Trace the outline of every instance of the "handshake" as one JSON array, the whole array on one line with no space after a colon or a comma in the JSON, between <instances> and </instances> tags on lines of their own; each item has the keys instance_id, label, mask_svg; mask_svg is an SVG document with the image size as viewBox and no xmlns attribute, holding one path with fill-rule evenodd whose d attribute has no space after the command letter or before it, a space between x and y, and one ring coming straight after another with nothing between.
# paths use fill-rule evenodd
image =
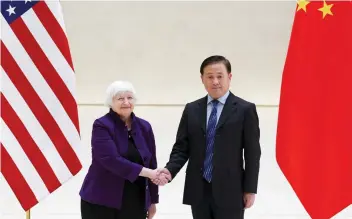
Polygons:
<instances>
[{"instance_id":1,"label":"handshake","mask_svg":"<svg viewBox=\"0 0 352 219\"><path fill-rule=\"evenodd\" d=\"M171 181L172 177L171 174L168 169L164 168L161 168L157 169L153 169L155 170L149 169L147 176L153 183L157 185L162 186L166 184Z\"/></svg>"}]
</instances>

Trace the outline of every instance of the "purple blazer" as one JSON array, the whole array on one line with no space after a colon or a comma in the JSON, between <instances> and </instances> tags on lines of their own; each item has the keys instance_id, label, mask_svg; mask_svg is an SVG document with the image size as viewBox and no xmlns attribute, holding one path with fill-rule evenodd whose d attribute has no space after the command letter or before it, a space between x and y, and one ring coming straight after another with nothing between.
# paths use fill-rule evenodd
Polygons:
<instances>
[{"instance_id":1,"label":"purple blazer","mask_svg":"<svg viewBox=\"0 0 352 219\"><path fill-rule=\"evenodd\" d=\"M142 168L139 164L131 162L124 157L126 155L128 147L128 130L124 123L115 112L110 109L109 113L95 120L93 126L91 143L92 147L92 161L79 194L83 200L91 203L119 209L121 208L124 185L125 180L133 182L137 179ZM150 123L136 116L132 112L132 120L131 131L132 137L143 160L144 164L143 166L153 169L157 168L156 149L153 131ZM158 187L146 178L146 185L145 189L146 195L146 211L152 203L158 203L159 199L158 191Z\"/></svg>"}]
</instances>

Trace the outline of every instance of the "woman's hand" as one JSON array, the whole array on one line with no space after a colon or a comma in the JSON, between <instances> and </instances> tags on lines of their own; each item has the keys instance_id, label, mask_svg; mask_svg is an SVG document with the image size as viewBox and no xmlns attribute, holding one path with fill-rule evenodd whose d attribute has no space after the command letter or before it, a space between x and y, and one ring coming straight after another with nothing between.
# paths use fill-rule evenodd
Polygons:
<instances>
[{"instance_id":1,"label":"woman's hand","mask_svg":"<svg viewBox=\"0 0 352 219\"><path fill-rule=\"evenodd\" d=\"M147 219L151 219L155 216L156 212L156 205L155 204L151 204L151 205L148 210L147 217Z\"/></svg>"},{"instance_id":2,"label":"woman's hand","mask_svg":"<svg viewBox=\"0 0 352 219\"><path fill-rule=\"evenodd\" d=\"M145 177L150 178L148 179L155 180L159 178L157 177L161 174L160 173L157 169L153 170L145 167L143 167L142 170L139 175Z\"/></svg>"},{"instance_id":3,"label":"woman's hand","mask_svg":"<svg viewBox=\"0 0 352 219\"><path fill-rule=\"evenodd\" d=\"M157 169L151 170L153 169L149 169L148 172L147 177L152 180L158 179L159 175L160 175L160 173Z\"/></svg>"}]
</instances>

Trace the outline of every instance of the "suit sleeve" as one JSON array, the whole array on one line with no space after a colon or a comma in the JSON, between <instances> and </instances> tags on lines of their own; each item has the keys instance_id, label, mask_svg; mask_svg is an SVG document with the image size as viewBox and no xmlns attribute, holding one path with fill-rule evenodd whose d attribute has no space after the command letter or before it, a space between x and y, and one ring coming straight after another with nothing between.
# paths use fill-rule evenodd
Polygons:
<instances>
[{"instance_id":1,"label":"suit sleeve","mask_svg":"<svg viewBox=\"0 0 352 219\"><path fill-rule=\"evenodd\" d=\"M152 127L150 127L150 129L148 133L149 144L151 149L152 155L150 167L152 169L156 169L157 167L156 148L154 133L153 132ZM150 179L147 180L149 180L149 184L151 197L151 203L154 204L158 203L159 201L158 186L153 183L152 183Z\"/></svg>"},{"instance_id":2,"label":"suit sleeve","mask_svg":"<svg viewBox=\"0 0 352 219\"><path fill-rule=\"evenodd\" d=\"M259 171L260 163L261 152L260 143L260 136L259 121L255 105L251 104L245 111L244 126L244 157L245 161L244 184L244 192L249 193L257 193L257 188Z\"/></svg>"},{"instance_id":3,"label":"suit sleeve","mask_svg":"<svg viewBox=\"0 0 352 219\"><path fill-rule=\"evenodd\" d=\"M189 159L189 153L188 132L188 104L186 104L185 108L182 115L179 125L176 137L176 140L173 146L170 156L169 161L166 165L166 167L170 172L172 176L172 180Z\"/></svg>"},{"instance_id":4,"label":"suit sleeve","mask_svg":"<svg viewBox=\"0 0 352 219\"><path fill-rule=\"evenodd\" d=\"M117 152L115 143L114 142L106 127L97 120L96 120L93 125L92 137L91 141L92 147L92 153L93 159L95 159L105 168L111 172L121 177L130 181L130 182L134 182L137 178L142 170L142 166L136 163L134 163L124 158Z\"/></svg>"}]
</instances>

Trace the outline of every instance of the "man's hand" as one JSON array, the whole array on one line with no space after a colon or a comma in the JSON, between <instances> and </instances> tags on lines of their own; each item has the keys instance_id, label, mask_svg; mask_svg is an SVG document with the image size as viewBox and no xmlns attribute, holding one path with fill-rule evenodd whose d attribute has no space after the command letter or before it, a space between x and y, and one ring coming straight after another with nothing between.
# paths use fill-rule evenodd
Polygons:
<instances>
[{"instance_id":1,"label":"man's hand","mask_svg":"<svg viewBox=\"0 0 352 219\"><path fill-rule=\"evenodd\" d=\"M147 219L151 219L155 216L156 212L156 205L155 204L151 204L151 205L148 210L147 215Z\"/></svg>"},{"instance_id":2,"label":"man's hand","mask_svg":"<svg viewBox=\"0 0 352 219\"><path fill-rule=\"evenodd\" d=\"M171 181L172 177L170 172L166 168L162 168L157 170L158 174L158 178L152 180L153 183L157 185L161 185L162 186L166 184L170 181Z\"/></svg>"},{"instance_id":3,"label":"man's hand","mask_svg":"<svg viewBox=\"0 0 352 219\"><path fill-rule=\"evenodd\" d=\"M255 198L255 194L251 193L244 193L244 207L245 209L249 208L254 204Z\"/></svg>"}]
</instances>

